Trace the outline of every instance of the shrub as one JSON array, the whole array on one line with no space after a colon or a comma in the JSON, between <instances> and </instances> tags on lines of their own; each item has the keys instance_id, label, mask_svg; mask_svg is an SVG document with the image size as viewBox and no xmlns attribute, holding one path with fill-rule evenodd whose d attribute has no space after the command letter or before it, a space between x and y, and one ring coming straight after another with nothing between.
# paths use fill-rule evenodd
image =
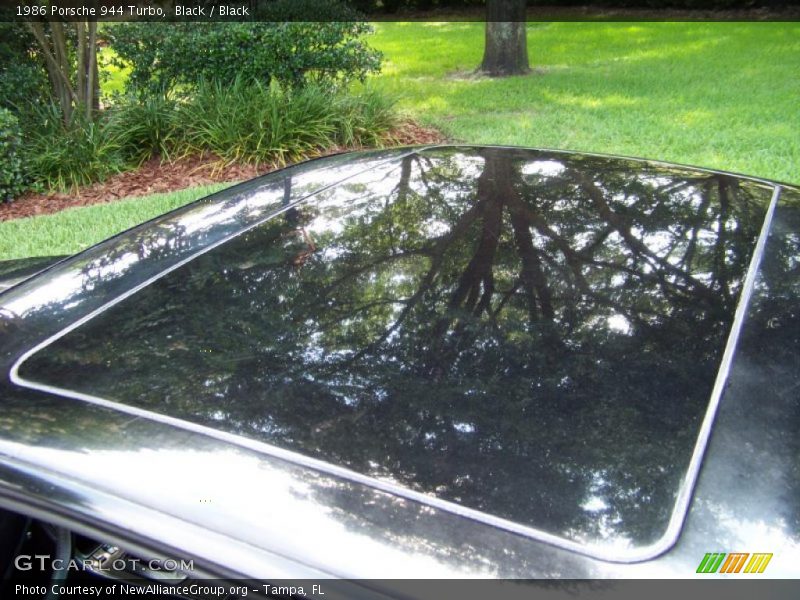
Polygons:
<instances>
[{"instance_id":1,"label":"shrub","mask_svg":"<svg viewBox=\"0 0 800 600\"><path fill-rule=\"evenodd\" d=\"M128 165L118 144L111 135L107 122L100 118L93 120L88 119L83 111L75 111L70 125L64 125L59 107L55 104L49 103L40 107L35 107L27 114L24 124L26 143L23 151L26 167L33 180L49 188L62 190L103 180L109 175L124 170Z\"/></svg>"},{"instance_id":2,"label":"shrub","mask_svg":"<svg viewBox=\"0 0 800 600\"><path fill-rule=\"evenodd\" d=\"M33 180L50 189L63 189L92 183L155 156L169 159L179 155L213 153L227 163L239 162L255 164L268 163L284 164L309 157L334 146L380 145L397 122L393 101L369 87L357 95L333 90L311 83L298 88L244 80L241 76L228 85L218 81L200 82L192 96L179 100L161 95L141 100L123 96L99 118L90 121L82 111L76 111L70 125L64 125L58 105L51 103L32 109L26 118L24 157L27 170Z\"/></svg>"},{"instance_id":3,"label":"shrub","mask_svg":"<svg viewBox=\"0 0 800 600\"><path fill-rule=\"evenodd\" d=\"M274 80L288 87L299 87L310 81L330 88L356 80L362 80L370 73L379 71L381 54L368 47L361 37L372 30L368 24L358 21L334 22L152 23L120 23L108 28L108 37L120 63L132 66L127 88L142 97L163 92L186 91L195 87L199 81L217 80L229 85L238 78L268 84Z\"/></svg>"},{"instance_id":4,"label":"shrub","mask_svg":"<svg viewBox=\"0 0 800 600\"><path fill-rule=\"evenodd\" d=\"M19 154L20 144L20 128L16 117L8 110L0 108L0 198L3 202L12 200L27 190L27 178L24 172L21 158Z\"/></svg>"},{"instance_id":5,"label":"shrub","mask_svg":"<svg viewBox=\"0 0 800 600\"><path fill-rule=\"evenodd\" d=\"M179 144L179 128L177 102L163 93L140 99L129 96L121 98L108 110L108 133L123 156L135 163L140 164L156 155L169 160Z\"/></svg>"},{"instance_id":6,"label":"shrub","mask_svg":"<svg viewBox=\"0 0 800 600\"><path fill-rule=\"evenodd\" d=\"M231 86L217 82L202 82L195 94L182 108L182 120L184 124L187 144L195 152L211 151L228 162L239 161L253 163L277 162L283 163L296 159L318 147L331 145L334 135L334 127L330 118L330 97L312 85L291 93L276 84L266 85L260 82L247 82L238 77Z\"/></svg>"},{"instance_id":7,"label":"shrub","mask_svg":"<svg viewBox=\"0 0 800 600\"><path fill-rule=\"evenodd\" d=\"M350 96L312 84L297 88L286 88L274 83L267 85L238 78L230 86L217 82L202 82L193 96L180 106L180 120L188 149L194 152L211 151L227 162L270 163L285 164L338 144L378 144L395 123L393 103L375 91L367 91L360 95Z\"/></svg>"},{"instance_id":8,"label":"shrub","mask_svg":"<svg viewBox=\"0 0 800 600\"><path fill-rule=\"evenodd\" d=\"M35 103L45 102L49 97L49 83L43 63L36 53L36 42L24 23L0 22L0 108L7 108L13 110Z\"/></svg>"},{"instance_id":9,"label":"shrub","mask_svg":"<svg viewBox=\"0 0 800 600\"><path fill-rule=\"evenodd\" d=\"M361 93L342 95L338 100L337 134L336 139L337 144L345 146L377 146L387 141L387 134L398 125L398 115L395 105L395 99L367 86Z\"/></svg>"}]
</instances>

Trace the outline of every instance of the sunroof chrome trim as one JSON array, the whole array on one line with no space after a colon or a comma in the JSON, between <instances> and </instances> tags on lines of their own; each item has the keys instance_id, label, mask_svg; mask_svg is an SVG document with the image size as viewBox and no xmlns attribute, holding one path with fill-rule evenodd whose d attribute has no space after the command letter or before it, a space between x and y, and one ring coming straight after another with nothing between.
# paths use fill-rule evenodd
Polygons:
<instances>
[{"instance_id":1,"label":"sunroof chrome trim","mask_svg":"<svg viewBox=\"0 0 800 600\"><path fill-rule=\"evenodd\" d=\"M256 227L307 198L301 199L259 221L204 248L164 270L91 312L27 351L15 361L9 373L10 380L21 387L83 401L186 430L259 452L291 463L339 477L460 516L561 548L602 560L626 563L648 560L665 552L677 541L684 522L717 410L726 382L769 232L775 207L782 187L774 184L773 192L748 268L709 402L687 470L679 489L669 522L663 536L652 544L628 550L574 541L567 538L470 508L387 481L368 476L334 464L262 442L220 431L192 422L83 393L25 379L19 375L19 368L27 359L81 325L157 280L203 254L239 235ZM410 154L425 152L428 147L414 149Z\"/></svg>"},{"instance_id":2,"label":"sunroof chrome trim","mask_svg":"<svg viewBox=\"0 0 800 600\"><path fill-rule=\"evenodd\" d=\"M725 388L738 341L754 287L757 274L764 252L771 226L775 209L782 189L782 185L775 185L773 192L747 271L729 334L712 391L711 396L698 436L686 474L677 494L675 506L664 535L656 545L664 545L662 552L674 545L680 534L699 473L718 407Z\"/></svg>"},{"instance_id":3,"label":"sunroof chrome trim","mask_svg":"<svg viewBox=\"0 0 800 600\"><path fill-rule=\"evenodd\" d=\"M595 545L580 543L542 530L527 526L426 494L386 481L362 474L343 467L262 442L239 436L173 417L83 393L27 380L18 375L18 367L31 355L27 355L15 364L10 377L13 383L26 388L82 401L203 435L301 466L335 476L460 516L588 556L614 562L635 562L648 559L662 552L641 552L639 548L632 552L621 552Z\"/></svg>"}]
</instances>

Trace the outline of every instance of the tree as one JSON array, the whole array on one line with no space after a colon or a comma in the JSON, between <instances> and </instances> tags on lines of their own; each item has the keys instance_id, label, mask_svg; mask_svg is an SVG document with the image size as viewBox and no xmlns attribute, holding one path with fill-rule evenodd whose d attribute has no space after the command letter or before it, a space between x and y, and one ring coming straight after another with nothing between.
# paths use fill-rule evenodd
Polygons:
<instances>
[{"instance_id":1,"label":"tree","mask_svg":"<svg viewBox=\"0 0 800 600\"><path fill-rule=\"evenodd\" d=\"M529 67L527 49L525 16L526 4L525 0L487 0L487 5L484 55L479 71L492 76L504 76L524 74L530 71Z\"/></svg>"},{"instance_id":2,"label":"tree","mask_svg":"<svg viewBox=\"0 0 800 600\"><path fill-rule=\"evenodd\" d=\"M84 110L87 118L91 117L92 111L99 109L99 88L97 58L97 22L77 22L71 25L56 21L50 21L48 30L43 22L35 21L28 24L44 57L53 95L60 105L63 119L67 125L71 122L74 110ZM73 37L75 49L70 48Z\"/></svg>"},{"instance_id":3,"label":"tree","mask_svg":"<svg viewBox=\"0 0 800 600\"><path fill-rule=\"evenodd\" d=\"M20 109L47 101L50 94L49 84L43 59L38 51L38 44L29 27L22 23L0 22L0 107L18 113Z\"/></svg>"}]
</instances>

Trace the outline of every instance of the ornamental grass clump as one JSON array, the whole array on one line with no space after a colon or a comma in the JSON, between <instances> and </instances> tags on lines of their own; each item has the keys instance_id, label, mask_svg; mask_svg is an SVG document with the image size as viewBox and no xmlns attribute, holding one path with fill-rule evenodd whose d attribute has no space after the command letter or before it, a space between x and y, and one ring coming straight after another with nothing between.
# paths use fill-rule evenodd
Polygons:
<instances>
[{"instance_id":1,"label":"ornamental grass clump","mask_svg":"<svg viewBox=\"0 0 800 600\"><path fill-rule=\"evenodd\" d=\"M308 84L299 88L284 87L274 82L270 85L238 78L230 86L219 82L201 82L195 91L178 109L185 147L193 153L211 152L227 163L240 162L253 164L270 163L281 165L315 155L333 147L346 146L379 145L396 123L393 101L369 89L357 95L331 90L316 84Z\"/></svg>"}]
</instances>

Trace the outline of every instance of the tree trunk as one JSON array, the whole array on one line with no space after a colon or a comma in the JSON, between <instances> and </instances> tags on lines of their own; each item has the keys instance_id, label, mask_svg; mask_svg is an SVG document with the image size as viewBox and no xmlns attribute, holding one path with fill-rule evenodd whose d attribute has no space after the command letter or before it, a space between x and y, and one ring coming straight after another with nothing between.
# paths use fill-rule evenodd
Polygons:
<instances>
[{"instance_id":1,"label":"tree trunk","mask_svg":"<svg viewBox=\"0 0 800 600\"><path fill-rule=\"evenodd\" d=\"M485 46L483 59L479 70L490 76L504 76L524 74L530 71L528 62L525 14L526 0L487 0L487 17L485 35Z\"/></svg>"},{"instance_id":2,"label":"tree trunk","mask_svg":"<svg viewBox=\"0 0 800 600\"><path fill-rule=\"evenodd\" d=\"M69 123L71 119L72 104L75 98L75 93L71 86L68 72L65 68L66 50L63 44L59 44L59 34L64 32L61 28L52 31L53 44L51 46L45 34L44 27L41 22L34 21L27 24L36 39L45 58L48 74L51 82L53 98L58 100L60 105L64 122Z\"/></svg>"},{"instance_id":3,"label":"tree trunk","mask_svg":"<svg viewBox=\"0 0 800 600\"><path fill-rule=\"evenodd\" d=\"M99 95L97 92L98 88L97 57L97 42L96 38L97 26L96 22L87 22L88 30L88 35L87 46L84 52L87 62L85 66L86 70L86 92L83 101L85 104L85 108L87 119L91 119L93 112L98 106Z\"/></svg>"},{"instance_id":4,"label":"tree trunk","mask_svg":"<svg viewBox=\"0 0 800 600\"><path fill-rule=\"evenodd\" d=\"M88 120L99 107L99 82L97 58L97 22L78 22L74 23L77 45L71 53L68 47L68 38L64 23L57 21L46 21L49 25L50 38L46 33L43 22L35 21L28 24L45 58L48 73L51 83L53 98L59 101L64 123L70 125L75 110L82 110Z\"/></svg>"},{"instance_id":5,"label":"tree trunk","mask_svg":"<svg viewBox=\"0 0 800 600\"><path fill-rule=\"evenodd\" d=\"M83 100L85 96L87 78L86 35L86 24L82 22L76 22L75 26L77 30L77 79L76 84L78 99L79 102Z\"/></svg>"}]
</instances>

